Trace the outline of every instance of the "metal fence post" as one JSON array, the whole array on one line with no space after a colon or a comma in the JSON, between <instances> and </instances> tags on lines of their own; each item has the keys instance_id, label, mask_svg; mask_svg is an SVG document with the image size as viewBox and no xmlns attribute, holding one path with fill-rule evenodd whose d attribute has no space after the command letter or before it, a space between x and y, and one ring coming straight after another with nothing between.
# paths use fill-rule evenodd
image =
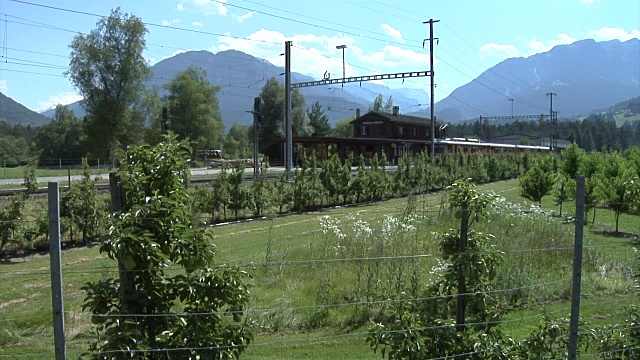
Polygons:
<instances>
[{"instance_id":1,"label":"metal fence post","mask_svg":"<svg viewBox=\"0 0 640 360\"><path fill-rule=\"evenodd\" d=\"M582 266L583 234L584 213L585 203L585 176L577 176L576 206L575 237L574 250L573 273L571 300L571 306L570 329L569 337L568 360L575 360L577 356L578 328L579 328L579 313L581 293L581 272Z\"/></svg>"},{"instance_id":2,"label":"metal fence post","mask_svg":"<svg viewBox=\"0 0 640 360\"><path fill-rule=\"evenodd\" d=\"M66 352L64 328L64 316L63 293L62 279L61 256L60 229L59 192L59 184L56 182L48 182L48 201L49 235L50 269L51 277L52 304L54 328L55 356L55 360L62 360L66 359Z\"/></svg>"}]
</instances>

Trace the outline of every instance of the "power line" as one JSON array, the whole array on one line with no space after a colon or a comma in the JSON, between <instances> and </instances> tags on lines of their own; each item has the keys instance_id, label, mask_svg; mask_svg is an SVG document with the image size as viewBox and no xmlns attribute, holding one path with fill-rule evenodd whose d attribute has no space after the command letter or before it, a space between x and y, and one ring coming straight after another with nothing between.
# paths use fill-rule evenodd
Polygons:
<instances>
[{"instance_id":1,"label":"power line","mask_svg":"<svg viewBox=\"0 0 640 360\"><path fill-rule=\"evenodd\" d=\"M217 36L257 42L281 45L280 43L264 40L235 36L227 34L216 33L202 30L190 29L178 27L147 22L142 22L144 25L181 31L200 34ZM106 18L107 16L82 11L59 7L41 4L39 4L21 0L8 0L10 1L27 5L60 11L96 17L102 18Z\"/></svg>"},{"instance_id":2,"label":"power line","mask_svg":"<svg viewBox=\"0 0 640 360\"><path fill-rule=\"evenodd\" d=\"M392 37L386 34L376 32L356 27L340 23L322 19L295 12L288 10L286 10L263 4L254 1L248 0L241 0L243 1L275 10L310 19L327 23L344 27L373 34L375 35ZM414 40L404 39L408 41L413 41L417 42L417 40ZM225 3L226 6L233 5Z\"/></svg>"},{"instance_id":3,"label":"power line","mask_svg":"<svg viewBox=\"0 0 640 360\"><path fill-rule=\"evenodd\" d=\"M364 35L328 27L299 20L294 19L283 16L273 14L258 10L227 3L219 0L210 0L224 5L242 9L247 11L251 11L276 18L314 27L332 31L344 33L350 35L369 39L386 43L390 43L400 45L405 45L401 43ZM417 48L421 48L418 46L410 45L406 45L407 46ZM13 1L21 1L19 0L10 0Z\"/></svg>"}]
</instances>

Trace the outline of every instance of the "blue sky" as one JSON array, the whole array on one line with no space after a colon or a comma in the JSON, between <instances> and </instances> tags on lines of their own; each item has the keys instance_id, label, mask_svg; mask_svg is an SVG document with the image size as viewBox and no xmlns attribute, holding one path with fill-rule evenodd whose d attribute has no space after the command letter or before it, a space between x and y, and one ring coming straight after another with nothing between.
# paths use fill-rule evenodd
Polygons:
<instances>
[{"instance_id":1,"label":"blue sky","mask_svg":"<svg viewBox=\"0 0 640 360\"><path fill-rule=\"evenodd\" d=\"M422 41L430 35L428 25L421 23L431 18L441 21L435 25L435 34L440 40L435 49L436 99L442 99L457 87L470 81L488 68L509 57L526 56L546 51L554 46L588 38L601 40L640 38L640 1L636 0L448 0L328 0L322 1L300 0L100 0L19 0L0 0L0 41L2 45L2 58L0 64L0 91L31 109L40 111L60 103L69 103L80 99L69 80L62 75L68 65L69 45L75 33L86 33L95 27L98 17L63 10L108 15L111 9L118 6L125 12L135 14L148 24L147 49L144 54L151 65L166 57L187 50L206 50L214 52L229 49L240 50L282 66L285 40L293 40L292 59L293 70L319 79L327 71L339 78L342 71L342 53L334 46L346 44L346 76L425 70L429 67L427 50L422 48ZM429 89L429 78L419 78L408 81L386 81L387 86ZM197 33L150 25L155 24L203 32ZM32 4L61 8L52 9Z\"/></svg>"}]
</instances>

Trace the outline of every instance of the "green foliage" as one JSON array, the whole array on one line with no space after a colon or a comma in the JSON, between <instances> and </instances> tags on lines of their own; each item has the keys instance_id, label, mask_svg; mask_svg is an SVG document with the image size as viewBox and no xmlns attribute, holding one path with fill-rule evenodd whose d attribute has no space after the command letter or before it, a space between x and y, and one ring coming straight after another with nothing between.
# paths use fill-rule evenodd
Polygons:
<instances>
[{"instance_id":1,"label":"green foliage","mask_svg":"<svg viewBox=\"0 0 640 360\"><path fill-rule=\"evenodd\" d=\"M24 226L21 222L22 218L22 213L26 198L24 193L14 195L9 201L8 204L3 204L0 207L0 254L2 254L4 247L9 244L13 244L19 248L24 244L22 235L24 230Z\"/></svg>"},{"instance_id":2,"label":"green foliage","mask_svg":"<svg viewBox=\"0 0 640 360\"><path fill-rule=\"evenodd\" d=\"M267 178L268 160L266 157L261 163L260 172L257 178L251 183L249 191L250 202L254 215L261 216L266 209L269 209L272 203L273 185Z\"/></svg>"},{"instance_id":3,"label":"green foliage","mask_svg":"<svg viewBox=\"0 0 640 360\"><path fill-rule=\"evenodd\" d=\"M225 157L231 159L243 159L253 157L253 128L247 125L241 125L236 122L234 122L223 139Z\"/></svg>"},{"instance_id":4,"label":"green foliage","mask_svg":"<svg viewBox=\"0 0 640 360\"><path fill-rule=\"evenodd\" d=\"M575 198L576 188L576 181L575 179L561 173L556 174L554 183L551 192L553 196L555 204L560 207L559 210L560 216L562 216L562 206L564 202L570 201Z\"/></svg>"},{"instance_id":5,"label":"green foliage","mask_svg":"<svg viewBox=\"0 0 640 360\"><path fill-rule=\"evenodd\" d=\"M328 202L337 201L341 189L340 178L340 172L342 168L342 164L338 155L334 153L329 155L328 159L322 162L320 174L319 173L320 180L326 192L328 198Z\"/></svg>"},{"instance_id":6,"label":"green foliage","mask_svg":"<svg viewBox=\"0 0 640 360\"><path fill-rule=\"evenodd\" d=\"M286 173L283 173L275 184L275 192L273 195L273 200L275 204L278 204L278 212L282 213L286 207L288 210L292 208L292 204L294 195L293 187L288 183Z\"/></svg>"},{"instance_id":7,"label":"green foliage","mask_svg":"<svg viewBox=\"0 0 640 360\"><path fill-rule=\"evenodd\" d=\"M219 110L217 95L221 87L211 84L207 79L207 72L201 68L189 67L180 72L168 83L164 86L168 93L165 100L169 110L169 129L177 134L179 139L190 139L195 141L195 150L210 149L219 149L222 142L222 136L224 125Z\"/></svg>"},{"instance_id":8,"label":"green foliage","mask_svg":"<svg viewBox=\"0 0 640 360\"><path fill-rule=\"evenodd\" d=\"M211 233L193 224L186 185L191 153L190 144L167 137L165 141L153 147L146 146L130 147L123 157L123 163L117 174L121 177L122 192L126 202L122 210L114 215L111 228L100 246L100 251L119 263L120 278L106 278L85 284L86 297L82 308L91 310L99 339L92 347L88 355L96 359L104 359L102 352L110 352L109 358L120 359L135 357L140 359L197 358L231 359L240 356L252 338L243 313L249 301L248 274L237 267L214 262L216 253ZM189 350L163 353L146 351L152 349L175 349L190 348ZM177 314L194 314L185 317Z\"/></svg>"},{"instance_id":9,"label":"green foliage","mask_svg":"<svg viewBox=\"0 0 640 360\"><path fill-rule=\"evenodd\" d=\"M81 241L85 243L99 235L101 230L103 230L102 223L107 216L107 211L103 208L98 200L95 182L90 176L88 164L86 158L83 158L83 172L82 179L78 182L68 191L62 194L60 207L61 217L69 218L80 230L82 235Z\"/></svg>"},{"instance_id":10,"label":"green foliage","mask_svg":"<svg viewBox=\"0 0 640 360\"><path fill-rule=\"evenodd\" d=\"M348 117L350 118L341 119L336 122L335 126L332 131L332 136L339 137L353 137L353 126L351 123L356 117Z\"/></svg>"},{"instance_id":11,"label":"green foliage","mask_svg":"<svg viewBox=\"0 0 640 360\"><path fill-rule=\"evenodd\" d=\"M36 161L32 158L24 169L23 174L23 185L26 191L27 198L31 195L35 194L38 189L38 184L36 176Z\"/></svg>"},{"instance_id":12,"label":"green foliage","mask_svg":"<svg viewBox=\"0 0 640 360\"><path fill-rule=\"evenodd\" d=\"M5 167L14 167L25 164L29 161L29 146L25 139L20 137L16 137L12 135L0 135L0 161L2 161L1 166Z\"/></svg>"},{"instance_id":13,"label":"green foliage","mask_svg":"<svg viewBox=\"0 0 640 360\"><path fill-rule=\"evenodd\" d=\"M260 127L259 136L260 151L263 152L275 143L284 137L284 117L285 95L284 85L278 81L275 77L271 77L263 87L260 93L263 102L261 107L262 119L262 123ZM309 135L312 131L306 120L306 101L303 94L297 89L292 90L292 130L293 136L302 136Z\"/></svg>"},{"instance_id":14,"label":"green foliage","mask_svg":"<svg viewBox=\"0 0 640 360\"><path fill-rule=\"evenodd\" d=\"M629 193L629 186L635 174L633 170L622 156L615 152L605 154L603 163L602 172L596 175L596 190L598 194L598 198L605 203L608 208L614 211L615 215L615 231L618 232L619 220L620 214L631 210L633 204L633 200Z\"/></svg>"},{"instance_id":15,"label":"green foliage","mask_svg":"<svg viewBox=\"0 0 640 360\"><path fill-rule=\"evenodd\" d=\"M134 105L139 102L144 83L150 74L149 67L142 53L145 47L144 37L147 31L139 17L122 13L119 8L112 11L109 17L101 18L98 22L96 28L86 35L82 34L76 35L71 44L70 65L67 74L74 86L84 98L83 102L87 112L87 123L86 132L89 151L95 155L105 157L119 144L124 146L141 141L143 125L139 116L134 116Z\"/></svg>"},{"instance_id":16,"label":"green foliage","mask_svg":"<svg viewBox=\"0 0 640 360\"><path fill-rule=\"evenodd\" d=\"M559 168L559 172L563 174L571 179L575 179L577 175L581 165L583 154L575 142L561 152L561 160Z\"/></svg>"},{"instance_id":17,"label":"green foliage","mask_svg":"<svg viewBox=\"0 0 640 360\"><path fill-rule=\"evenodd\" d=\"M525 174L519 178L519 182L521 189L522 196L535 202L541 203L541 199L551 191L553 185L552 160L551 156L541 156L534 159L533 164Z\"/></svg>"},{"instance_id":18,"label":"green foliage","mask_svg":"<svg viewBox=\"0 0 640 360\"><path fill-rule=\"evenodd\" d=\"M318 168L315 154L308 156L303 153L303 162L301 168L294 171L293 180L294 178L293 191L293 208L299 211L303 211L314 206L322 200L325 193Z\"/></svg>"},{"instance_id":19,"label":"green foliage","mask_svg":"<svg viewBox=\"0 0 640 360\"><path fill-rule=\"evenodd\" d=\"M492 236L467 230L465 251L460 251L458 245L461 233L455 230L441 236L440 249L443 261L432 272L435 276L420 296L423 300L401 302L389 315L387 320L374 325L370 330L371 334L366 340L369 345L388 359L425 359L470 353L479 358L504 358L502 347L506 347L507 343L497 325L499 318L499 312L494 299L487 292L492 289L491 282L496 275L496 269L502 260L503 254L491 244ZM452 212L459 218L476 219L483 217L493 197L475 191L472 184L468 180L456 182L448 188L448 196ZM457 327L452 320L455 315L456 303L463 298L468 321L474 325ZM457 293L461 273L466 296L460 297Z\"/></svg>"},{"instance_id":20,"label":"green foliage","mask_svg":"<svg viewBox=\"0 0 640 360\"><path fill-rule=\"evenodd\" d=\"M71 110L62 105L57 105L54 120L48 124L41 126L34 140L35 146L40 152L40 157L41 161L56 159L80 159L84 154L83 135L84 137L84 125L82 121L76 118Z\"/></svg>"},{"instance_id":21,"label":"green foliage","mask_svg":"<svg viewBox=\"0 0 640 360\"><path fill-rule=\"evenodd\" d=\"M316 101L312 106L311 110L307 110L307 115L309 119L309 124L313 130L310 135L320 137L329 136L331 132L331 128L328 117L325 114L319 101Z\"/></svg>"},{"instance_id":22,"label":"green foliage","mask_svg":"<svg viewBox=\"0 0 640 360\"><path fill-rule=\"evenodd\" d=\"M244 176L245 166L242 161L236 161L233 166L233 168L228 178L229 186L229 209L233 211L237 221L240 212L247 207L249 200L249 194L247 186L245 183Z\"/></svg>"}]
</instances>

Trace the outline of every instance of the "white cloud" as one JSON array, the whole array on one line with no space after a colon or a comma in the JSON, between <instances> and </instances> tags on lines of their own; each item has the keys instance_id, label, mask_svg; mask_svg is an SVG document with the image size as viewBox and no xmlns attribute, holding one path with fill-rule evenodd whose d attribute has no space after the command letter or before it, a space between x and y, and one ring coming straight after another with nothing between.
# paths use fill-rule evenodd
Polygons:
<instances>
[{"instance_id":1,"label":"white cloud","mask_svg":"<svg viewBox=\"0 0 640 360\"><path fill-rule=\"evenodd\" d=\"M556 39L552 39L547 41L542 41L536 38L535 37L528 42L528 55L532 55L538 53L546 52L555 46L559 45L563 45L570 44L578 40L564 33L559 33Z\"/></svg>"},{"instance_id":2,"label":"white cloud","mask_svg":"<svg viewBox=\"0 0 640 360\"><path fill-rule=\"evenodd\" d=\"M481 46L479 50L481 55L485 56L496 57L514 57L519 55L520 51L515 46L510 44L506 44L488 43Z\"/></svg>"},{"instance_id":3,"label":"white cloud","mask_svg":"<svg viewBox=\"0 0 640 360\"><path fill-rule=\"evenodd\" d=\"M593 4L594 2L596 3L600 3L600 0L581 0L579 1L583 4Z\"/></svg>"},{"instance_id":4,"label":"white cloud","mask_svg":"<svg viewBox=\"0 0 640 360\"><path fill-rule=\"evenodd\" d=\"M8 89L7 81L5 80L0 80L0 92L4 93L6 94L9 88Z\"/></svg>"},{"instance_id":5,"label":"white cloud","mask_svg":"<svg viewBox=\"0 0 640 360\"><path fill-rule=\"evenodd\" d=\"M41 112L53 108L58 104L67 105L73 103L77 101L82 100L82 96L76 93L70 92L65 92L60 94L50 96L47 100L43 101L39 101L39 105L36 111Z\"/></svg>"},{"instance_id":6,"label":"white cloud","mask_svg":"<svg viewBox=\"0 0 640 360\"><path fill-rule=\"evenodd\" d=\"M170 20L162 20L162 25L166 26L171 25L176 25L181 23L181 19L174 19Z\"/></svg>"},{"instance_id":7,"label":"white cloud","mask_svg":"<svg viewBox=\"0 0 640 360\"><path fill-rule=\"evenodd\" d=\"M292 70L319 79L327 72L331 74L331 78L342 78L342 50L336 49L336 45L346 45L345 54L345 72L347 77L403 71L414 71L418 69L427 69L429 64L429 55L425 52L417 52L392 45L388 45L378 49L366 50L358 46L356 38L342 35L337 36L317 35L308 33L288 36L278 31L262 29L249 35L248 40L225 37L218 37L217 43L210 50L214 52L235 49L266 60L277 66L284 66L284 56L280 56L284 51L284 42L288 40L293 41L292 56ZM352 66L352 63L364 64L361 66Z\"/></svg>"},{"instance_id":8,"label":"white cloud","mask_svg":"<svg viewBox=\"0 0 640 360\"><path fill-rule=\"evenodd\" d=\"M312 34L299 34L289 37L280 32L262 29L251 34L247 38L251 40L223 37L219 37L216 45L212 46L211 50L215 52L234 49L262 58L277 66L284 66L284 56L279 55L284 52L284 42L288 40L293 41L292 56L292 70L318 78L321 78L326 71L332 74L332 78L342 77L342 51L335 49L336 45L344 44L348 46L346 54L346 76L354 76L354 70L349 64L349 56L353 56L351 52L355 39L350 37L336 36L319 36ZM329 55L334 57L326 57Z\"/></svg>"},{"instance_id":9,"label":"white cloud","mask_svg":"<svg viewBox=\"0 0 640 360\"><path fill-rule=\"evenodd\" d=\"M383 50L386 56L398 60L403 59L405 63L422 65L426 67L429 62L429 55L426 53L418 53L414 51L400 48L401 47L390 45L386 45Z\"/></svg>"},{"instance_id":10,"label":"white cloud","mask_svg":"<svg viewBox=\"0 0 640 360\"><path fill-rule=\"evenodd\" d=\"M241 23L242 22L253 16L255 13L254 11L250 11L243 15L233 15L236 20Z\"/></svg>"},{"instance_id":11,"label":"white cloud","mask_svg":"<svg viewBox=\"0 0 640 360\"><path fill-rule=\"evenodd\" d=\"M602 27L594 30L592 29L587 32L587 37L592 38L598 41L603 41L616 39L622 41L626 41L631 39L636 38L640 39L640 29L633 29L629 32L624 29L620 28Z\"/></svg>"},{"instance_id":12,"label":"white cloud","mask_svg":"<svg viewBox=\"0 0 640 360\"><path fill-rule=\"evenodd\" d=\"M228 9L225 4L228 0L180 0L177 5L176 10L180 11L187 10L201 12L207 15L219 14L220 15L227 15Z\"/></svg>"},{"instance_id":13,"label":"white cloud","mask_svg":"<svg viewBox=\"0 0 640 360\"><path fill-rule=\"evenodd\" d=\"M193 21L192 24L192 26L197 27L202 27L203 25L203 23L195 21Z\"/></svg>"},{"instance_id":14,"label":"white cloud","mask_svg":"<svg viewBox=\"0 0 640 360\"><path fill-rule=\"evenodd\" d=\"M398 30L387 24L382 24L381 27L386 35L387 35L399 41L404 42L403 36L401 32Z\"/></svg>"}]
</instances>

